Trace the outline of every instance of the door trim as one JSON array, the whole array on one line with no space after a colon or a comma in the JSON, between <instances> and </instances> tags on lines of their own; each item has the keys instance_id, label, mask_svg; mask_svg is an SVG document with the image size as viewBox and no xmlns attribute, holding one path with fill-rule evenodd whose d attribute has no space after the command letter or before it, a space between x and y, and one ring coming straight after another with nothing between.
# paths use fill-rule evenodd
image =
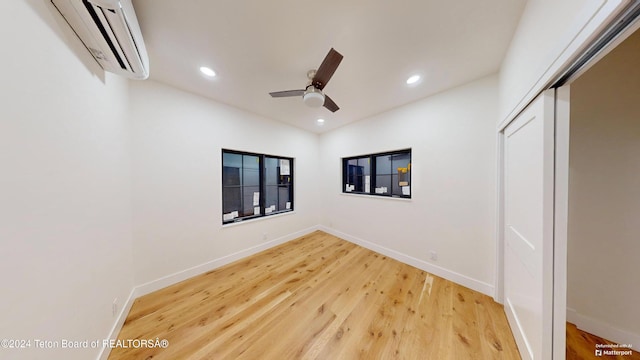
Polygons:
<instances>
[{"instance_id":1,"label":"door trim","mask_svg":"<svg viewBox=\"0 0 640 360\"><path fill-rule=\"evenodd\" d=\"M496 258L495 275L494 300L500 304L504 304L504 214L504 167L505 163L504 154L505 138L504 129L497 134L497 182L496 186L497 196L496 211L497 215L496 220L496 237L497 241L496 246Z\"/></svg>"},{"instance_id":2,"label":"door trim","mask_svg":"<svg viewBox=\"0 0 640 360\"><path fill-rule=\"evenodd\" d=\"M567 310L567 275L568 217L569 173L570 118L570 86L567 85L556 89L555 106L555 154L554 229L554 264L553 315L553 359L564 359L566 355L566 332Z\"/></svg>"}]
</instances>

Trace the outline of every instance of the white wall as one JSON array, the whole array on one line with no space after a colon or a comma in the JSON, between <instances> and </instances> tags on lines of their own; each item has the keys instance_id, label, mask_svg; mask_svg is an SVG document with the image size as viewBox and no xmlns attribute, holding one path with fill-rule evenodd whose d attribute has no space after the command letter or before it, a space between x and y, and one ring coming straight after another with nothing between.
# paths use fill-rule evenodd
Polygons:
<instances>
[{"instance_id":1,"label":"white wall","mask_svg":"<svg viewBox=\"0 0 640 360\"><path fill-rule=\"evenodd\" d=\"M542 91L548 83L595 35L610 19L612 14L619 10L622 0L528 0L515 33L500 70L500 80L499 121L504 125L509 121Z\"/></svg>"},{"instance_id":2,"label":"white wall","mask_svg":"<svg viewBox=\"0 0 640 360\"><path fill-rule=\"evenodd\" d=\"M129 128L127 118L127 81L121 78L105 75L49 1L1 1L0 6L0 42L3 48L0 66L3 70L0 92L0 268L2 283L0 302L0 338L31 340L31 349L12 350L0 348L0 359L88 359L97 357L99 349L59 350L35 349L34 339L53 341L102 339L107 337L114 322L111 306L116 297L122 306L133 287L130 188Z\"/></svg>"},{"instance_id":3,"label":"white wall","mask_svg":"<svg viewBox=\"0 0 640 360\"><path fill-rule=\"evenodd\" d=\"M631 341L618 338L607 333L607 326L635 334L635 346L640 342L640 312L638 306L640 291L638 284L640 257L640 241L638 241L640 208L640 106L640 69L637 65L640 59L640 32L636 32L571 85L570 181L568 243L568 307L576 311L569 320L577 321L596 334L624 343Z\"/></svg>"},{"instance_id":4,"label":"white wall","mask_svg":"<svg viewBox=\"0 0 640 360\"><path fill-rule=\"evenodd\" d=\"M317 135L151 81L131 83L131 96L133 139L133 179L135 284L142 284L220 259L256 246L262 246L267 242L305 231L317 225L319 220L318 191L318 139ZM222 227L221 190L221 148L294 157L294 213Z\"/></svg>"},{"instance_id":5,"label":"white wall","mask_svg":"<svg viewBox=\"0 0 640 360\"><path fill-rule=\"evenodd\" d=\"M494 228L495 198L495 120L497 116L497 76L491 76L382 114L357 122L322 135L320 145L322 171L320 180L323 214L321 223L329 230L423 268L493 296L495 252ZM351 156L412 147L412 199L408 201L345 194L341 194L341 158ZM429 260L429 251L437 251L439 258L435 263Z\"/></svg>"}]
</instances>

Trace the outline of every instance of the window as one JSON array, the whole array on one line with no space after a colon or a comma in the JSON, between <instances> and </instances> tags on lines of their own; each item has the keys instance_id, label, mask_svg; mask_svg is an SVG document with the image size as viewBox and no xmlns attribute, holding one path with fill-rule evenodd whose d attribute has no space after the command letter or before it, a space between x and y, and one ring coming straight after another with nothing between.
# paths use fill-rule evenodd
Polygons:
<instances>
[{"instance_id":1,"label":"window","mask_svg":"<svg viewBox=\"0 0 640 360\"><path fill-rule=\"evenodd\" d=\"M231 223L289 211L293 211L293 162L292 158L242 152L222 149L222 200L223 224Z\"/></svg>"},{"instance_id":2,"label":"window","mask_svg":"<svg viewBox=\"0 0 640 360\"><path fill-rule=\"evenodd\" d=\"M394 197L411 198L411 149L346 158L342 158L343 166L343 193L347 193Z\"/></svg>"}]
</instances>

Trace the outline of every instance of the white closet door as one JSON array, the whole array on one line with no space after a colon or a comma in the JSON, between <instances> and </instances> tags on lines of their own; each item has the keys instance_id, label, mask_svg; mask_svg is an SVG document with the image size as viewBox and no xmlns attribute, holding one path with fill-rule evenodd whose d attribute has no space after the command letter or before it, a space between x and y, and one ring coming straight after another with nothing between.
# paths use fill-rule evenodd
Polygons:
<instances>
[{"instance_id":1,"label":"white closet door","mask_svg":"<svg viewBox=\"0 0 640 360\"><path fill-rule=\"evenodd\" d=\"M554 165L554 90L548 90L531 103L504 131L504 277L505 311L518 346L523 359L551 360L553 331L552 319L553 293L553 257Z\"/></svg>"}]
</instances>

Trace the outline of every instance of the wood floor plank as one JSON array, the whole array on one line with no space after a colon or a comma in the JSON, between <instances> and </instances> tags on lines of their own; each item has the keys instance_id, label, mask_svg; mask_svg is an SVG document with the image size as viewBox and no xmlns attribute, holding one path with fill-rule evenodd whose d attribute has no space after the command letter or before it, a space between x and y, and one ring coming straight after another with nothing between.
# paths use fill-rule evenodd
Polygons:
<instances>
[{"instance_id":1,"label":"wood floor plank","mask_svg":"<svg viewBox=\"0 0 640 360\"><path fill-rule=\"evenodd\" d=\"M136 300L118 337L122 340L155 338L168 339L169 348L116 348L111 351L110 360L135 359L376 359L520 359L501 306L488 297L423 271L322 232L316 232L142 297Z\"/></svg>"},{"instance_id":2,"label":"wood floor plank","mask_svg":"<svg viewBox=\"0 0 640 360\"><path fill-rule=\"evenodd\" d=\"M502 306L492 301L492 299L475 294L476 313L478 318L478 324L477 328L482 339L480 341L482 356L483 359L505 359L517 358L520 356L517 348L509 344L504 344L502 339L509 339L512 333L509 326L497 326L501 324L508 324L504 310Z\"/></svg>"},{"instance_id":3,"label":"wood floor plank","mask_svg":"<svg viewBox=\"0 0 640 360\"><path fill-rule=\"evenodd\" d=\"M369 331L374 340L370 343L371 345L364 354L368 358L374 358L378 356L389 359L394 358L398 358L401 354L401 350L399 344L405 324L410 321L407 317L413 315L407 313L405 306L408 293L414 283L413 281L417 274L415 269L400 265L397 272L394 275L394 282L387 288L380 291L381 299L377 315L369 326Z\"/></svg>"},{"instance_id":4,"label":"wood floor plank","mask_svg":"<svg viewBox=\"0 0 640 360\"><path fill-rule=\"evenodd\" d=\"M454 340L453 321L453 283L434 277L430 292L428 296L424 296L420 304L419 311L422 320L419 324L423 326L421 333L425 334L420 340L418 347L425 349L425 358L434 359L455 359L454 350L452 345Z\"/></svg>"},{"instance_id":5,"label":"wood floor plank","mask_svg":"<svg viewBox=\"0 0 640 360\"><path fill-rule=\"evenodd\" d=\"M349 284L341 289L343 294L349 295L330 305L330 309L337 315L333 323L319 335L316 342L302 358L305 359L326 358L328 359L333 358L329 354L343 348L342 343L347 342L350 335L350 330L348 318L363 310L366 300L369 296L368 289L372 286L375 279L381 276L385 269L384 264L386 258L375 253L369 252L366 259L359 264L359 268L352 274L357 274L357 278L349 282ZM347 335L345 339L345 332Z\"/></svg>"},{"instance_id":6,"label":"wood floor plank","mask_svg":"<svg viewBox=\"0 0 640 360\"><path fill-rule=\"evenodd\" d=\"M474 294L471 290L456 284L453 288L453 308L454 314L452 319L453 323L453 330L455 335L453 339L454 344L453 349L456 358L475 359L483 359L482 351L477 351L482 348L480 341L480 337L478 331L478 325L475 300Z\"/></svg>"}]
</instances>

